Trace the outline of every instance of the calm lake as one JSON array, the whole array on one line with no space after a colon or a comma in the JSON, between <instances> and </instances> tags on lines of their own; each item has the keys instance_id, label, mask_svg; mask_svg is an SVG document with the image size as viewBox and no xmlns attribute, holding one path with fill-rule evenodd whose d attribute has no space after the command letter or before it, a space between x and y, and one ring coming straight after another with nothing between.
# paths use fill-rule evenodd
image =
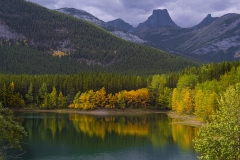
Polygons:
<instances>
[{"instance_id":1,"label":"calm lake","mask_svg":"<svg viewBox=\"0 0 240 160\"><path fill-rule=\"evenodd\" d=\"M23 148L25 152L21 159L28 160L74 160L78 159L89 160L162 160L193 160L197 159L197 154L194 149L192 141L197 134L198 128L171 123L176 121L176 120L169 118L164 114L148 114L139 116L98 116L77 114L47 113L17 113L17 116L21 118L23 124L29 136L24 139L25 144Z\"/></svg>"}]
</instances>

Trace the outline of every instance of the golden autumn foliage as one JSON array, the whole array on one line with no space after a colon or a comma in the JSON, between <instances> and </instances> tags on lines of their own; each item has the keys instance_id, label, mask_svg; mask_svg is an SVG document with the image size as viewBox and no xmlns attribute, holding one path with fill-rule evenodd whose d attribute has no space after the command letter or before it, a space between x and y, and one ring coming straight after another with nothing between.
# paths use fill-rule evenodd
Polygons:
<instances>
[{"instance_id":1,"label":"golden autumn foliage","mask_svg":"<svg viewBox=\"0 0 240 160\"><path fill-rule=\"evenodd\" d=\"M149 92L147 88L141 88L143 89L139 89L135 91L133 90L129 91L125 91L123 92L125 100L126 100L127 107L134 108L136 108L140 106L143 108L147 108L149 106L150 98Z\"/></svg>"},{"instance_id":2,"label":"golden autumn foliage","mask_svg":"<svg viewBox=\"0 0 240 160\"><path fill-rule=\"evenodd\" d=\"M78 92L75 97L72 104L69 105L69 108L81 109L85 110L99 108L113 109L114 108L124 109L125 107L134 108L142 108L146 109L149 105L150 101L150 97L149 92L147 88L144 88L136 90L127 91L125 90L121 92L119 92L113 95L112 93L106 94L105 88L104 87L99 90L95 92L92 90L82 93Z\"/></svg>"},{"instance_id":3,"label":"golden autumn foliage","mask_svg":"<svg viewBox=\"0 0 240 160\"><path fill-rule=\"evenodd\" d=\"M114 95L111 93L107 95L106 101L107 103L105 107L107 109L112 109L116 108L118 99L117 94Z\"/></svg>"},{"instance_id":4,"label":"golden autumn foliage","mask_svg":"<svg viewBox=\"0 0 240 160\"><path fill-rule=\"evenodd\" d=\"M56 57L60 57L68 55L67 54L61 51L55 51L52 55Z\"/></svg>"}]
</instances>

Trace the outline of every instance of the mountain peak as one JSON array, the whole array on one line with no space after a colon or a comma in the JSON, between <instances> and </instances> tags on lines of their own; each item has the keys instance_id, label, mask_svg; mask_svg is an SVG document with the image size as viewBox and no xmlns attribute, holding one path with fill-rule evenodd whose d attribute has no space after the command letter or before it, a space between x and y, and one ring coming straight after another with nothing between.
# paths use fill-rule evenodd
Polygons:
<instances>
[{"instance_id":1,"label":"mountain peak","mask_svg":"<svg viewBox=\"0 0 240 160\"><path fill-rule=\"evenodd\" d=\"M138 30L142 28L159 28L163 27L168 26L178 27L173 21L170 16L167 10L168 9L155 9L150 17L148 17L148 19L144 22L139 24L137 28L136 29Z\"/></svg>"},{"instance_id":2,"label":"mountain peak","mask_svg":"<svg viewBox=\"0 0 240 160\"><path fill-rule=\"evenodd\" d=\"M211 14L209 14L197 25L193 27L196 28L201 28L206 26L210 24L219 17L212 17Z\"/></svg>"},{"instance_id":3,"label":"mountain peak","mask_svg":"<svg viewBox=\"0 0 240 160\"><path fill-rule=\"evenodd\" d=\"M211 14L208 14L206 18L211 18L212 17Z\"/></svg>"},{"instance_id":4,"label":"mountain peak","mask_svg":"<svg viewBox=\"0 0 240 160\"><path fill-rule=\"evenodd\" d=\"M128 31L132 29L133 27L133 26L127 23L123 20L120 18L117 19L112 21L107 22L107 24L111 26L124 31Z\"/></svg>"},{"instance_id":5,"label":"mountain peak","mask_svg":"<svg viewBox=\"0 0 240 160\"><path fill-rule=\"evenodd\" d=\"M153 14L168 14L169 16L168 10L166 9L154 9L153 12Z\"/></svg>"}]
</instances>

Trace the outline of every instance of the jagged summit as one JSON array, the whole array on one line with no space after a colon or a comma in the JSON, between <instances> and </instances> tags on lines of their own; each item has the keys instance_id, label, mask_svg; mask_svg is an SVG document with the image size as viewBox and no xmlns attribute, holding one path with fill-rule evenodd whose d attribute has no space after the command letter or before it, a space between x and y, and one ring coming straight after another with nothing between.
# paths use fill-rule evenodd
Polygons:
<instances>
[{"instance_id":1,"label":"jagged summit","mask_svg":"<svg viewBox=\"0 0 240 160\"><path fill-rule=\"evenodd\" d=\"M197 25L193 27L196 28L201 28L206 26L210 24L219 17L212 17L211 14L209 14Z\"/></svg>"},{"instance_id":2,"label":"jagged summit","mask_svg":"<svg viewBox=\"0 0 240 160\"><path fill-rule=\"evenodd\" d=\"M168 9L155 9L157 10L153 10L153 14L144 22L139 24L136 28L138 30L142 28L160 28L165 26L169 26L178 27L173 21L170 16L167 10Z\"/></svg>"},{"instance_id":3,"label":"jagged summit","mask_svg":"<svg viewBox=\"0 0 240 160\"><path fill-rule=\"evenodd\" d=\"M117 19L112 21L107 22L107 24L111 26L119 29L124 31L128 31L133 28L133 26L127 23L123 20L120 18Z\"/></svg>"}]
</instances>

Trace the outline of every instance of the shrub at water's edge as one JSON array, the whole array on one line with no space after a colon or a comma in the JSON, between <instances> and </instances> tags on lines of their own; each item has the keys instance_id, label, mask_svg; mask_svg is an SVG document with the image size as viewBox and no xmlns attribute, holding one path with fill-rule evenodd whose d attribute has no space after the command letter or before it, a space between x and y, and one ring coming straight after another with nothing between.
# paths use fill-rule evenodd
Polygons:
<instances>
[{"instance_id":1,"label":"shrub at water's edge","mask_svg":"<svg viewBox=\"0 0 240 160\"><path fill-rule=\"evenodd\" d=\"M22 124L15 119L17 118L14 118L12 111L9 110L2 107L2 104L0 104L0 131L1 129L0 136L0 159L14 159L19 158L19 155L10 155L12 156L7 155L7 151L14 148L21 149L21 141L23 138L23 137L27 135L27 134L24 129L21 125Z\"/></svg>"}]
</instances>

